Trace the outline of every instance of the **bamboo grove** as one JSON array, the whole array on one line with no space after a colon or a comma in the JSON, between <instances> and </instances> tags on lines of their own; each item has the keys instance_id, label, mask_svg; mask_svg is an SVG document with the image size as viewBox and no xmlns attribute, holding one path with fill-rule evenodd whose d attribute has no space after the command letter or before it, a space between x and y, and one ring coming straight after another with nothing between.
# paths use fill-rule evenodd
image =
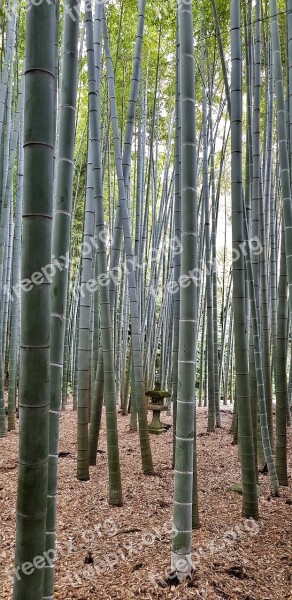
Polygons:
<instances>
[{"instance_id":1,"label":"bamboo grove","mask_svg":"<svg viewBox=\"0 0 292 600\"><path fill-rule=\"evenodd\" d=\"M15 428L19 417L19 460L15 556L15 568L55 549L58 444L60 411L71 410L71 398L77 421L77 480L87 481L96 465L102 411L106 415L109 503L115 507L123 504L117 420L119 410L140 440L141 468L145 476L154 474L145 395L157 379L172 395L167 409L172 414L174 486L173 537L170 562L180 580L191 573L192 531L201 525L197 494L201 473L196 454L196 405L207 407L206 430L211 434L219 426L222 404L233 409L232 436L238 447L242 476L242 516L258 519L257 470L267 464L272 494L277 497L288 483L286 432L291 420L292 370L291 335L292 283L292 0L243 0L179 1L123 0L96 2L75 0L31 2L5 0L0 10L0 151L0 438ZM26 578L15 578L13 600L48 600L54 597L54 568L47 561Z\"/></svg>"}]
</instances>

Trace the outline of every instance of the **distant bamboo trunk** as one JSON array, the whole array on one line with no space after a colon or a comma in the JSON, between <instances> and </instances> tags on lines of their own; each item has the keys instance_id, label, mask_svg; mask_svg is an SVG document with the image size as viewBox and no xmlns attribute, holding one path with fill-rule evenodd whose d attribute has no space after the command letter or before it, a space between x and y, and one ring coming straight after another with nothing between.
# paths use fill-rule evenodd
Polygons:
<instances>
[{"instance_id":1,"label":"distant bamboo trunk","mask_svg":"<svg viewBox=\"0 0 292 600\"><path fill-rule=\"evenodd\" d=\"M232 154L231 159L232 224L232 242L233 250L236 254L236 259L233 263L233 299L234 321L235 362L236 372L236 392L238 412L238 423L239 445L241 458L243 499L242 512L244 516L258 518L258 505L256 483L256 475L254 457L251 414L249 395L248 368L248 344L245 305L245 290L244 257L240 245L244 242L243 219L242 170L242 112L241 61L240 16L240 0L231 0L230 4L231 24L231 143Z\"/></svg>"},{"instance_id":2,"label":"distant bamboo trunk","mask_svg":"<svg viewBox=\"0 0 292 600\"><path fill-rule=\"evenodd\" d=\"M19 343L19 332L20 302L18 296L12 297L11 322L11 335L10 344L9 367L9 381L8 404L8 430L15 429L15 415L16 407L18 359ZM20 279L20 264L21 242L21 229L22 207L23 185L23 125L22 123L19 144L18 168L17 179L17 191L15 211L15 222L12 271L12 287L19 285Z\"/></svg>"},{"instance_id":3,"label":"distant bamboo trunk","mask_svg":"<svg viewBox=\"0 0 292 600\"><path fill-rule=\"evenodd\" d=\"M201 60L202 82L202 132L203 154L203 200L202 214L204 214L204 228L205 250L206 272L206 303L207 325L207 337L208 377L208 431L214 431L215 425L215 384L214 361L214 341L213 318L212 276L210 219L209 184L208 161L207 115L207 104L205 82L205 68L203 36L201 32Z\"/></svg>"},{"instance_id":4,"label":"distant bamboo trunk","mask_svg":"<svg viewBox=\"0 0 292 600\"><path fill-rule=\"evenodd\" d=\"M288 392L287 383L287 345L286 341L287 335L288 307L287 265L286 260L285 243L284 230L282 233L280 270L277 319L277 343L276 366L276 447L276 467L280 485L284 486L288 486L287 457L287 433L286 412L287 396Z\"/></svg>"},{"instance_id":5,"label":"distant bamboo trunk","mask_svg":"<svg viewBox=\"0 0 292 600\"><path fill-rule=\"evenodd\" d=\"M104 381L104 391L106 410L109 481L109 503L120 507L123 503L122 496L117 423L115 382L114 361L113 334L110 311L109 286L99 285L99 292L101 315L101 340L103 355ZM98 101L100 97L99 84L97 85L95 74L95 66L93 46L93 29L91 9L87 8L86 14L87 55L88 73L89 109L89 127L91 135L92 181L94 196L94 207L96 218L96 237L98 241L97 265L99 275L107 276L106 250L104 241L104 206L102 180L102 171L100 135L100 105ZM102 7L98 4L97 8L99 21L100 20ZM99 27L99 42L101 39L101 27Z\"/></svg>"},{"instance_id":6,"label":"distant bamboo trunk","mask_svg":"<svg viewBox=\"0 0 292 600\"><path fill-rule=\"evenodd\" d=\"M119 205L120 215L123 231L128 273L128 284L131 315L131 335L132 347L133 375L135 383L135 392L139 422L140 448L141 448L142 468L144 473L149 475L153 474L153 467L148 428L147 417L147 412L145 402L145 385L143 376L142 363L141 326L138 305L137 287L135 273L133 267L133 257L126 189L127 181L127 171L122 171L122 161L120 143L117 124L117 115L114 85L114 78L107 31L107 27L104 6L102 6L102 23L106 57L107 74L110 93L111 107L111 117L114 135L114 143L115 161L118 179Z\"/></svg>"}]
</instances>

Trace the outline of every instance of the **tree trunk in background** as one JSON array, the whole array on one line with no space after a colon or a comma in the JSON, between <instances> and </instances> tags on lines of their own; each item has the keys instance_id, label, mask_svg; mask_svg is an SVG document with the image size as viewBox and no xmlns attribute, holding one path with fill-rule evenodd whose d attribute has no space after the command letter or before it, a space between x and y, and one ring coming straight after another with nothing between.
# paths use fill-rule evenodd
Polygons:
<instances>
[{"instance_id":1,"label":"tree trunk in background","mask_svg":"<svg viewBox=\"0 0 292 600\"><path fill-rule=\"evenodd\" d=\"M235 362L236 372L236 391L238 414L238 434L242 473L242 484L243 498L242 511L244 517L258 518L258 505L254 456L252 425L249 392L248 365L248 347L247 326L245 306L245 283L244 258L241 245L244 241L243 220L242 167L242 84L241 61L240 12L240 0L231 0L230 4L231 24L231 138L231 181L232 203L232 235L233 257L233 299L234 321Z\"/></svg>"}]
</instances>

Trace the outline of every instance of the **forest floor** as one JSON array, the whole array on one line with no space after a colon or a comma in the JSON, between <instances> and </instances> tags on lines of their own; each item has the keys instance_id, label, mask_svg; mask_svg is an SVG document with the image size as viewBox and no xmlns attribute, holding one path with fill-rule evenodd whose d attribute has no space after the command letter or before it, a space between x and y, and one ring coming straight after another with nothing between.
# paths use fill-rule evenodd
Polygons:
<instances>
[{"instance_id":1,"label":"forest floor","mask_svg":"<svg viewBox=\"0 0 292 600\"><path fill-rule=\"evenodd\" d=\"M231 415L229 409L222 411L222 427L211 434L206 433L206 409L198 409L198 479L201 528L193 532L193 553L194 573L190 582L176 586L174 581L165 587L165 580L170 563L173 474L171 466L172 444L172 429L157 437L152 435L151 440L156 475L151 477L144 476L141 471L138 435L129 431L129 417L118 416L124 507L111 508L107 501L107 469L105 423L103 419L96 467L90 468L90 481L83 483L76 480L76 415L70 405L61 418L60 451L69 454L59 459L57 543L58 555L56 570L55 600L87 600L174 599L279 600L292 599L292 478L292 427L289 432L289 488L282 488L281 498L272 499L270 492L268 475L258 475L262 491L259 501L260 518L257 523L241 518L241 496L225 489L240 480L240 470L237 447L233 446L230 433ZM17 455L18 437L16 432L10 432L0 443L0 600L11 599L15 527L15 506L17 475ZM94 564L84 564L88 556L92 557ZM164 422L170 422L169 418L164 416Z\"/></svg>"}]
</instances>

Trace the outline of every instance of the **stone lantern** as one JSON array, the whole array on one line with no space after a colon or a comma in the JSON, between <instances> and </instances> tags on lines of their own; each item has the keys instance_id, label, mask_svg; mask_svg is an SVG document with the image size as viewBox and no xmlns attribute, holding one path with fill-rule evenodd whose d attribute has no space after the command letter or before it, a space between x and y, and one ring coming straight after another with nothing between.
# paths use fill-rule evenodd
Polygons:
<instances>
[{"instance_id":1,"label":"stone lantern","mask_svg":"<svg viewBox=\"0 0 292 600\"><path fill-rule=\"evenodd\" d=\"M170 397L171 395L169 392L161 390L161 385L159 381L156 381L154 390L148 391L144 394L151 398L147 406L147 410L152 410L153 416L151 423L149 425L149 431L150 433L158 435L165 431L164 427L160 420L161 412L169 410L168 408L164 403L164 398Z\"/></svg>"}]
</instances>

